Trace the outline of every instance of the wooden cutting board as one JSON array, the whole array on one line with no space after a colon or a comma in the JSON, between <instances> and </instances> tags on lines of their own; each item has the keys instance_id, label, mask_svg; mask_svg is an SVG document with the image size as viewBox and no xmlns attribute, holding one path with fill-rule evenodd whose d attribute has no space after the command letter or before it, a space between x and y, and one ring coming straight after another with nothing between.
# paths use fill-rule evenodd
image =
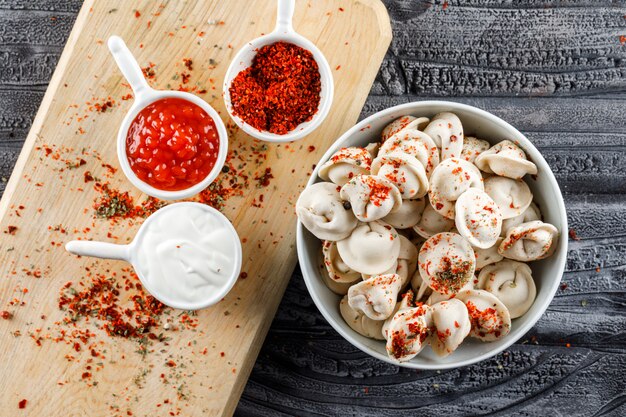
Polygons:
<instances>
[{"instance_id":1,"label":"wooden cutting board","mask_svg":"<svg viewBox=\"0 0 626 417\"><path fill-rule=\"evenodd\" d=\"M119 169L114 147L118 127L132 100L130 92L107 49L106 40L112 33L122 36L150 77L149 83L156 88L183 88L199 94L220 112L225 122L229 122L221 97L221 85L226 68L237 50L247 41L273 29L276 9L274 0L187 1L85 1L0 204L0 309L13 317L0 320L0 348L3 358L0 374L0 415L66 416L127 415L232 415L296 262L294 204L315 163L329 145L357 119L392 37L387 12L379 0L297 0L294 27L320 47L333 69L336 96L328 118L313 135L290 145L263 144L252 140L229 123L231 172L221 174L221 182L229 192L223 200L213 199L234 224L243 242L244 259L241 277L229 295L216 306L194 314L168 309L155 315L156 322L149 330L161 338L155 341L143 335L130 338L106 334L106 320L90 305L95 317L85 317L60 308L61 293L69 298L92 287L98 277L112 284L119 311L129 308L128 322L135 324L131 295L146 296L133 284L137 282L127 264L120 262L79 258L66 253L62 244L76 238L126 243L131 240L143 220L135 208L123 219L98 217L95 208L104 194L102 184L114 191L127 192L134 205L145 203L146 196L134 189Z\"/></svg>"}]
</instances>

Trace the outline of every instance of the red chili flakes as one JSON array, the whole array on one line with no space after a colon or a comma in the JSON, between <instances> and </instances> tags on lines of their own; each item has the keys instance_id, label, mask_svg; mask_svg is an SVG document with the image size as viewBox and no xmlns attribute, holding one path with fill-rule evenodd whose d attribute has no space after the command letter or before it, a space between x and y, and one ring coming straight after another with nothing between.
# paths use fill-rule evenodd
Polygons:
<instances>
[{"instance_id":1,"label":"red chili flakes","mask_svg":"<svg viewBox=\"0 0 626 417\"><path fill-rule=\"evenodd\" d=\"M129 100L133 98L133 94L129 93L130 94L127 94L121 97L121 100L125 101Z\"/></svg>"},{"instance_id":2,"label":"red chili flakes","mask_svg":"<svg viewBox=\"0 0 626 417\"><path fill-rule=\"evenodd\" d=\"M106 112L109 108L113 107L113 101L109 100L108 100L101 103L96 103L93 105L96 110L97 111L102 113Z\"/></svg>"},{"instance_id":3,"label":"red chili flakes","mask_svg":"<svg viewBox=\"0 0 626 417\"><path fill-rule=\"evenodd\" d=\"M225 356L225 352L220 352L220 356L223 357Z\"/></svg>"},{"instance_id":4,"label":"red chili flakes","mask_svg":"<svg viewBox=\"0 0 626 417\"><path fill-rule=\"evenodd\" d=\"M27 404L27 400L25 399L23 399L18 402L18 408L21 409L25 409L25 408Z\"/></svg>"},{"instance_id":5,"label":"red chili flakes","mask_svg":"<svg viewBox=\"0 0 626 417\"><path fill-rule=\"evenodd\" d=\"M267 166L264 173L255 177L255 180L257 180L258 187L266 187L270 185L270 180L274 177L271 172L271 168Z\"/></svg>"},{"instance_id":6,"label":"red chili flakes","mask_svg":"<svg viewBox=\"0 0 626 417\"><path fill-rule=\"evenodd\" d=\"M315 146L311 145L308 148L308 150L310 153L315 151L316 147L315 149Z\"/></svg>"},{"instance_id":7,"label":"red chili flakes","mask_svg":"<svg viewBox=\"0 0 626 417\"><path fill-rule=\"evenodd\" d=\"M92 175L90 171L86 171L85 173L84 171L84 181L85 183L89 182L94 181L94 177Z\"/></svg>"},{"instance_id":8,"label":"red chili flakes","mask_svg":"<svg viewBox=\"0 0 626 417\"><path fill-rule=\"evenodd\" d=\"M442 6L443 10L447 10L447 9L449 5L447 1L444 1L444 2Z\"/></svg>"},{"instance_id":9,"label":"red chili flakes","mask_svg":"<svg viewBox=\"0 0 626 417\"><path fill-rule=\"evenodd\" d=\"M109 219L128 218L145 218L167 204L151 197L145 200L139 205L135 205L134 200L127 192L120 192L119 190L113 189L106 183L104 184L96 183L94 189L103 195L96 199L93 206L96 217Z\"/></svg>"},{"instance_id":10,"label":"red chili flakes","mask_svg":"<svg viewBox=\"0 0 626 417\"><path fill-rule=\"evenodd\" d=\"M142 72L143 72L145 78L150 79L154 79L156 75L154 68L156 66L154 63L150 62L148 66L142 68Z\"/></svg>"},{"instance_id":11,"label":"red chili flakes","mask_svg":"<svg viewBox=\"0 0 626 417\"><path fill-rule=\"evenodd\" d=\"M568 288L568 284L567 283L563 283L560 285L560 289L563 291L564 291Z\"/></svg>"},{"instance_id":12,"label":"red chili flakes","mask_svg":"<svg viewBox=\"0 0 626 417\"><path fill-rule=\"evenodd\" d=\"M182 73L181 76L182 84L186 84L188 83L191 76L190 74L186 73Z\"/></svg>"},{"instance_id":13,"label":"red chili flakes","mask_svg":"<svg viewBox=\"0 0 626 417\"><path fill-rule=\"evenodd\" d=\"M241 272L239 276L240 279L246 279L248 276L247 272Z\"/></svg>"},{"instance_id":14,"label":"red chili flakes","mask_svg":"<svg viewBox=\"0 0 626 417\"><path fill-rule=\"evenodd\" d=\"M13 314L8 311L5 310L0 312L0 317L3 319L8 320L12 318L13 316Z\"/></svg>"},{"instance_id":15,"label":"red chili flakes","mask_svg":"<svg viewBox=\"0 0 626 417\"><path fill-rule=\"evenodd\" d=\"M17 226L8 226L4 233L8 234L12 236L15 236L15 232L17 232Z\"/></svg>"},{"instance_id":16,"label":"red chili flakes","mask_svg":"<svg viewBox=\"0 0 626 417\"><path fill-rule=\"evenodd\" d=\"M83 372L82 375L82 379L88 379L93 375L89 372Z\"/></svg>"},{"instance_id":17,"label":"red chili flakes","mask_svg":"<svg viewBox=\"0 0 626 417\"><path fill-rule=\"evenodd\" d=\"M621 45L625 45L626 43L626 35L621 35L619 39Z\"/></svg>"},{"instance_id":18,"label":"red chili flakes","mask_svg":"<svg viewBox=\"0 0 626 417\"><path fill-rule=\"evenodd\" d=\"M342 12L344 12L344 8L343 7L339 7L339 11Z\"/></svg>"},{"instance_id":19,"label":"red chili flakes","mask_svg":"<svg viewBox=\"0 0 626 417\"><path fill-rule=\"evenodd\" d=\"M253 60L252 66L240 72L233 80L229 89L234 114L240 117L247 123L257 129L281 135L290 132L303 122L309 121L318 110L320 100L321 80L318 66L311 52L298 46L285 42L278 42L260 48Z\"/></svg>"},{"instance_id":20,"label":"red chili flakes","mask_svg":"<svg viewBox=\"0 0 626 417\"><path fill-rule=\"evenodd\" d=\"M337 69L337 71L341 69L341 65L337 65L335 69L336 71Z\"/></svg>"},{"instance_id":21,"label":"red chili flakes","mask_svg":"<svg viewBox=\"0 0 626 417\"><path fill-rule=\"evenodd\" d=\"M176 367L176 363L172 360L168 360L166 363L167 366L170 367Z\"/></svg>"},{"instance_id":22,"label":"red chili flakes","mask_svg":"<svg viewBox=\"0 0 626 417\"><path fill-rule=\"evenodd\" d=\"M134 10L134 16L135 18L139 18L141 15L140 11L138 10Z\"/></svg>"},{"instance_id":23,"label":"red chili flakes","mask_svg":"<svg viewBox=\"0 0 626 417\"><path fill-rule=\"evenodd\" d=\"M184 64L186 68L190 71L194 70L193 69L193 62L192 60L188 58L184 58L183 61Z\"/></svg>"},{"instance_id":24,"label":"red chili flakes","mask_svg":"<svg viewBox=\"0 0 626 417\"><path fill-rule=\"evenodd\" d=\"M573 240L577 241L581 240L577 235L576 230L572 228L570 229L569 230L569 237Z\"/></svg>"}]
</instances>

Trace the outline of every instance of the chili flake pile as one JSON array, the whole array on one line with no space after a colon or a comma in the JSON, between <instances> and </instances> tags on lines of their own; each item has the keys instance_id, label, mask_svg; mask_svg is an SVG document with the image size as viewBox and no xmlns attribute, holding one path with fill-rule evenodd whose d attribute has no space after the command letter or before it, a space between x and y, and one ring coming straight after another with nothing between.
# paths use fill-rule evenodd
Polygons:
<instances>
[{"instance_id":1,"label":"chili flake pile","mask_svg":"<svg viewBox=\"0 0 626 417\"><path fill-rule=\"evenodd\" d=\"M278 42L259 49L250 67L240 72L233 80L229 89L234 114L240 117L247 123L257 129L281 135L294 130L298 125L311 119L318 109L320 100L321 80L318 66L311 52L293 44L285 42Z\"/></svg>"}]
</instances>

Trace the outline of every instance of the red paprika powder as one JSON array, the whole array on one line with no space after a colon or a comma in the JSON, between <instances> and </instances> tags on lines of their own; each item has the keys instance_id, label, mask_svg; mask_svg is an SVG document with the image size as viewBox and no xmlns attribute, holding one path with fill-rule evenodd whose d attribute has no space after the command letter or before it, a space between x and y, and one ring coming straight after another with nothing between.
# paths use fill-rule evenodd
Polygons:
<instances>
[{"instance_id":1,"label":"red paprika powder","mask_svg":"<svg viewBox=\"0 0 626 417\"><path fill-rule=\"evenodd\" d=\"M230 97L234 114L256 129L282 135L294 130L299 124L310 120L317 111L320 103L321 79L318 65L310 51L293 44L281 41L259 49L250 67L240 72L233 80L229 88Z\"/></svg>"}]
</instances>

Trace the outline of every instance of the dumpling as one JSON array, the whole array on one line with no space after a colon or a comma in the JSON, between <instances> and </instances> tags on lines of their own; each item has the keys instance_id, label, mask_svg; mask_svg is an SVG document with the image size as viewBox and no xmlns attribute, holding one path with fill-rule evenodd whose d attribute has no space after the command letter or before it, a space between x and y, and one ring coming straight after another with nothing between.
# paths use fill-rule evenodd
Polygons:
<instances>
[{"instance_id":1,"label":"dumpling","mask_svg":"<svg viewBox=\"0 0 626 417\"><path fill-rule=\"evenodd\" d=\"M396 134L383 143L379 151L378 156L399 153L405 153L414 157L423 164L428 177L430 176L433 170L439 163L439 151L431 137L420 131L411 129L409 130L404 130Z\"/></svg>"},{"instance_id":2,"label":"dumpling","mask_svg":"<svg viewBox=\"0 0 626 417\"><path fill-rule=\"evenodd\" d=\"M350 287L355 284L362 280L359 275L359 278L353 282L349 283L343 283L332 280L328 275L324 269L321 274L324 283L330 290L336 294L343 296L347 294Z\"/></svg>"},{"instance_id":3,"label":"dumpling","mask_svg":"<svg viewBox=\"0 0 626 417\"><path fill-rule=\"evenodd\" d=\"M348 238L337 242L337 248L340 255L347 266L356 271L366 274L380 274L390 269L394 264L399 256L401 243L400 242L399 236L393 227L380 221L365 223L360 223Z\"/></svg>"},{"instance_id":4,"label":"dumpling","mask_svg":"<svg viewBox=\"0 0 626 417\"><path fill-rule=\"evenodd\" d=\"M429 184L424 167L414 156L404 153L392 153L379 156L372 162L372 174L380 176L385 178L392 182L398 189L403 199L414 199L422 197L428 193Z\"/></svg>"},{"instance_id":5,"label":"dumpling","mask_svg":"<svg viewBox=\"0 0 626 417\"><path fill-rule=\"evenodd\" d=\"M482 190L475 188L470 188L461 195L457 200L455 204L455 225L460 234L468 240L472 246L484 249L491 247L495 244L501 232L502 224L502 215L499 208L492 198Z\"/></svg>"},{"instance_id":6,"label":"dumpling","mask_svg":"<svg viewBox=\"0 0 626 417\"><path fill-rule=\"evenodd\" d=\"M447 301L442 301L430 306L430 316L431 320L430 329L429 343L434 352L441 357L447 356L456 350L471 331L471 325L467 308L463 302L457 299L451 299Z\"/></svg>"},{"instance_id":7,"label":"dumpling","mask_svg":"<svg viewBox=\"0 0 626 417\"><path fill-rule=\"evenodd\" d=\"M426 304L433 305L442 301L446 301L455 298L457 294L450 294L446 295L433 291L429 296L427 300L426 299ZM478 280L474 277L468 281L459 291L460 292L473 289L475 288L475 282Z\"/></svg>"},{"instance_id":8,"label":"dumpling","mask_svg":"<svg viewBox=\"0 0 626 417\"><path fill-rule=\"evenodd\" d=\"M337 247L337 242L329 241L324 241L322 247L324 258L324 264L330 278L339 283L353 283L361 278L361 274L357 271L354 270L347 265L345 263L339 254Z\"/></svg>"},{"instance_id":9,"label":"dumpling","mask_svg":"<svg viewBox=\"0 0 626 417\"><path fill-rule=\"evenodd\" d=\"M391 137L396 134L406 129L411 129L420 130L424 128L428 123L429 119L425 117L421 117L417 118L411 115L407 115L399 118L388 124L383 130L381 136L381 142L384 142Z\"/></svg>"},{"instance_id":10,"label":"dumpling","mask_svg":"<svg viewBox=\"0 0 626 417\"><path fill-rule=\"evenodd\" d=\"M353 178L342 187L340 191L340 197L345 200L349 201L353 212L357 219L364 222L369 222L381 219L390 213L398 209L402 203L402 199L400 193L394 184L385 178L371 175L360 175Z\"/></svg>"},{"instance_id":11,"label":"dumpling","mask_svg":"<svg viewBox=\"0 0 626 417\"><path fill-rule=\"evenodd\" d=\"M528 160L524 151L514 143L508 140L503 140L489 149L483 152L475 159L475 163L478 168L484 172L514 179L521 179L524 175L529 174L533 175L537 174L537 168L535 164Z\"/></svg>"},{"instance_id":12,"label":"dumpling","mask_svg":"<svg viewBox=\"0 0 626 417\"><path fill-rule=\"evenodd\" d=\"M464 135L462 123L459 118L455 114L448 112L443 112L436 115L423 131L430 136L441 151L441 161L451 158L459 158L462 152Z\"/></svg>"},{"instance_id":13,"label":"dumpling","mask_svg":"<svg viewBox=\"0 0 626 417\"><path fill-rule=\"evenodd\" d=\"M382 334L382 327L385 321L379 320L373 320L362 313L350 307L347 296L342 298L340 305L340 313L348 325L356 332L366 337L381 340L385 339Z\"/></svg>"},{"instance_id":14,"label":"dumpling","mask_svg":"<svg viewBox=\"0 0 626 417\"><path fill-rule=\"evenodd\" d=\"M469 136L465 136L463 143L463 148L461 152L461 158L471 163L474 163L477 156L488 149L490 146L489 142L473 137Z\"/></svg>"},{"instance_id":15,"label":"dumpling","mask_svg":"<svg viewBox=\"0 0 626 417\"><path fill-rule=\"evenodd\" d=\"M306 228L320 240L338 241L350 236L358 222L349 205L344 205L336 185L326 182L314 184L304 189L300 195L296 203L296 213L299 219Z\"/></svg>"},{"instance_id":16,"label":"dumpling","mask_svg":"<svg viewBox=\"0 0 626 417\"><path fill-rule=\"evenodd\" d=\"M426 204L425 208L418 223L413 228L414 231L423 238L427 239L436 234L450 231L454 228L455 224L454 220L449 219L439 214L430 204Z\"/></svg>"},{"instance_id":17,"label":"dumpling","mask_svg":"<svg viewBox=\"0 0 626 417\"><path fill-rule=\"evenodd\" d=\"M369 174L371 168L372 158L367 149L356 147L349 147L341 149L331 156L329 160L324 163L320 168L318 172L319 177L325 181L330 181L340 186L342 186L355 176L360 175Z\"/></svg>"},{"instance_id":18,"label":"dumpling","mask_svg":"<svg viewBox=\"0 0 626 417\"><path fill-rule=\"evenodd\" d=\"M455 233L440 233L429 238L420 249L418 257L418 264L421 277L434 291L447 295L455 294L465 285L472 280L475 268L475 257L473 249L467 240Z\"/></svg>"},{"instance_id":19,"label":"dumpling","mask_svg":"<svg viewBox=\"0 0 626 417\"><path fill-rule=\"evenodd\" d=\"M557 244L557 240L559 233L557 228L553 225L536 220L519 225L508 230L504 239L500 245L498 250L500 254L509 259L525 262L542 259L551 256L555 251Z\"/></svg>"},{"instance_id":20,"label":"dumpling","mask_svg":"<svg viewBox=\"0 0 626 417\"><path fill-rule=\"evenodd\" d=\"M399 236L400 242L400 252L398 256L396 273L401 277L403 286L409 282L409 280L413 275L417 269L418 255L418 251L414 244L407 238L401 235Z\"/></svg>"},{"instance_id":21,"label":"dumpling","mask_svg":"<svg viewBox=\"0 0 626 417\"><path fill-rule=\"evenodd\" d=\"M382 219L385 222L398 229L408 229L420 222L426 204L425 199L421 199L407 200L403 200L401 206L395 211L389 214Z\"/></svg>"},{"instance_id":22,"label":"dumpling","mask_svg":"<svg viewBox=\"0 0 626 417\"><path fill-rule=\"evenodd\" d=\"M467 161L456 158L451 158L443 161L436 167L431 176L430 180L429 201L433 208L441 215L449 219L455 219L455 202L464 192L471 188L484 189L482 176L479 170L473 165Z\"/></svg>"},{"instance_id":23,"label":"dumpling","mask_svg":"<svg viewBox=\"0 0 626 417\"><path fill-rule=\"evenodd\" d=\"M500 237L493 246L485 249L474 247L474 251L476 256L476 271L480 271L484 267L491 264L498 262L504 258L498 251L498 249L504 238Z\"/></svg>"},{"instance_id":24,"label":"dumpling","mask_svg":"<svg viewBox=\"0 0 626 417\"><path fill-rule=\"evenodd\" d=\"M416 356L426 345L426 341L429 335L429 328L428 315L429 307L425 305L419 305L419 306L398 311L393 317L388 325L386 349L389 357L400 362L405 362Z\"/></svg>"},{"instance_id":25,"label":"dumpling","mask_svg":"<svg viewBox=\"0 0 626 417\"><path fill-rule=\"evenodd\" d=\"M411 308L422 304L417 302L416 303L415 295L411 289L402 294L401 299L397 302L393 312L389 318L385 320L381 330L381 334L386 341L387 338L389 327L394 316L398 311Z\"/></svg>"},{"instance_id":26,"label":"dumpling","mask_svg":"<svg viewBox=\"0 0 626 417\"><path fill-rule=\"evenodd\" d=\"M380 148L380 142L371 142L373 143L369 143L365 148L368 152L373 161L376 156L377 155Z\"/></svg>"},{"instance_id":27,"label":"dumpling","mask_svg":"<svg viewBox=\"0 0 626 417\"><path fill-rule=\"evenodd\" d=\"M351 308L366 315L368 317L374 320L383 320L388 318L393 312L398 295L402 287L401 277L396 274L387 274L383 275L378 275L351 286L348 292L348 302Z\"/></svg>"},{"instance_id":28,"label":"dumpling","mask_svg":"<svg viewBox=\"0 0 626 417\"><path fill-rule=\"evenodd\" d=\"M502 214L503 220L517 216L523 213L528 207L532 201L533 196L527 184L522 180L518 180L497 176L492 176L484 179L484 190L496 203L499 207Z\"/></svg>"},{"instance_id":29,"label":"dumpling","mask_svg":"<svg viewBox=\"0 0 626 417\"><path fill-rule=\"evenodd\" d=\"M532 275L532 269L525 263L508 260L506 260L487 266L479 273L479 287L493 294L508 308L511 319L520 317L528 311L534 302L536 295L536 287Z\"/></svg>"},{"instance_id":30,"label":"dumpling","mask_svg":"<svg viewBox=\"0 0 626 417\"><path fill-rule=\"evenodd\" d=\"M532 201L528 207L523 213L518 216L503 220L502 229L501 235L505 235L508 230L513 227L519 226L520 224L536 220L541 220L541 213L537 205Z\"/></svg>"},{"instance_id":31,"label":"dumpling","mask_svg":"<svg viewBox=\"0 0 626 417\"><path fill-rule=\"evenodd\" d=\"M511 326L511 319L510 314L506 306L495 296L489 292L482 290L468 290L457 294L457 299L463 301L467 307L472 328L469 335L486 342L494 341L504 337L510 332Z\"/></svg>"}]
</instances>

